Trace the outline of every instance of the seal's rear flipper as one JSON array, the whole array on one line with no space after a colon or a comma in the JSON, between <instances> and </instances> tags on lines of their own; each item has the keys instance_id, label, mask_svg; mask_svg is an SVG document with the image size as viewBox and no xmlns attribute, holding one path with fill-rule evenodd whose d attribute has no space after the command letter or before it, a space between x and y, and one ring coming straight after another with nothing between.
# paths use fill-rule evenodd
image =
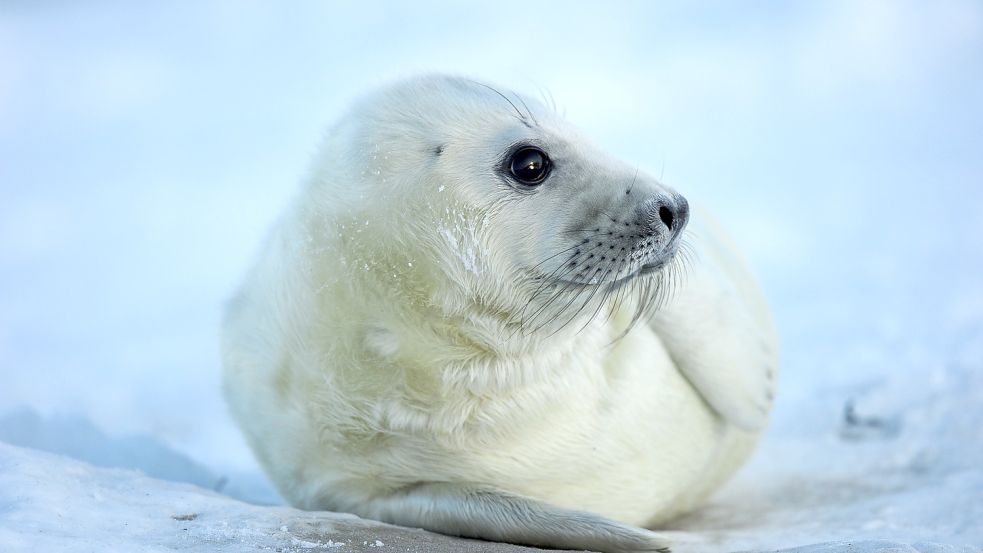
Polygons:
<instances>
[{"instance_id":1,"label":"seal's rear flipper","mask_svg":"<svg viewBox=\"0 0 983 553\"><path fill-rule=\"evenodd\" d=\"M525 545L565 549L598 551L604 553L669 552L669 540L653 532L610 520L591 513L558 508L538 501L477 485L442 483L420 483L392 495L373 499L368 505L354 511L363 516L405 526L416 527L445 534Z\"/></svg>"}]
</instances>

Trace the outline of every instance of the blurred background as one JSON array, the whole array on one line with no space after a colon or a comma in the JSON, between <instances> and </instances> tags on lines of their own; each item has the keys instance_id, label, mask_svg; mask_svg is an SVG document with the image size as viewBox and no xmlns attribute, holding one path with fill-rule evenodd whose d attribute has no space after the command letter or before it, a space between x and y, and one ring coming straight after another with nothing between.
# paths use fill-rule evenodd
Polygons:
<instances>
[{"instance_id":1,"label":"blurred background","mask_svg":"<svg viewBox=\"0 0 983 553\"><path fill-rule=\"evenodd\" d=\"M274 3L212 0L157 3L17 1L0 2L0 439L69 454L99 464L138 467L161 477L188 480L256 501L275 502L224 407L220 392L218 338L221 307L244 274L268 228L296 192L323 132L361 93L395 79L430 70L461 73L535 96L548 91L564 114L605 147L657 176L717 214L743 247L773 307L783 343L783 371L774 421L761 455L788 458L802 435L817 443L862 439L895 440L912 420L906 408L945 402L954 389L969 390L962 405L980 400L983 339L983 4L977 1L671 2L494 2L470 7L449 2ZM962 413L960 428L983 426L979 409ZM850 433L850 410L856 420L881 421Z\"/></svg>"}]
</instances>

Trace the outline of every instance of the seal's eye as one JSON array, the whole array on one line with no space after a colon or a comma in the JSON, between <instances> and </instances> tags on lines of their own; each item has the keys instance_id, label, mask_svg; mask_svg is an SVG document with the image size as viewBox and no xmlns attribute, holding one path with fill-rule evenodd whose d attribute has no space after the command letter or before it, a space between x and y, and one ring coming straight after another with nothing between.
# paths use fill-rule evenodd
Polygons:
<instances>
[{"instance_id":1,"label":"seal's eye","mask_svg":"<svg viewBox=\"0 0 983 553\"><path fill-rule=\"evenodd\" d=\"M513 153L509 162L509 168L512 175L520 182L527 185L537 185L543 182L550 172L551 166L551 162L547 154L538 148L529 146L522 148Z\"/></svg>"}]
</instances>

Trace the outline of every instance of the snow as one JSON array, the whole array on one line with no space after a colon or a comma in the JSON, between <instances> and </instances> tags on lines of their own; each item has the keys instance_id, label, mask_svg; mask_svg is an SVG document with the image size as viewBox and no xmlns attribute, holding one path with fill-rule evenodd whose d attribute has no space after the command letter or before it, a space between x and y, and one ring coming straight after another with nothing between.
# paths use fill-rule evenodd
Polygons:
<instances>
[{"instance_id":1,"label":"snow","mask_svg":"<svg viewBox=\"0 0 983 553\"><path fill-rule=\"evenodd\" d=\"M331 513L312 513L284 507L261 507L248 504L187 484L176 484L143 476L137 471L97 468L68 458L0 443L0 547L5 553L79 551L121 551L143 553L171 551L206 552L274 551L282 553L305 553L315 551L391 551L423 553L445 553L489 550L484 542L464 540L362 520L350 515ZM502 546L504 551L520 553L528 548Z\"/></svg>"},{"instance_id":2,"label":"snow","mask_svg":"<svg viewBox=\"0 0 983 553\"><path fill-rule=\"evenodd\" d=\"M508 546L452 539L326 513L303 513L282 506L226 412L219 389L217 332L222 305L248 265L267 228L291 198L324 127L361 91L402 74L435 69L470 74L533 93L546 88L569 118L605 147L663 179L718 215L748 255L774 310L784 353L772 424L750 464L702 510L670 525L677 551L979 551L983 541L983 138L983 6L970 0L940 3L852 2L716 5L713 11L686 3L627 3L601 13L505 1L483 6L300 3L292 10L213 0L149 5L34 3L0 10L0 441L0 551L369 551L458 551L522 551Z\"/></svg>"}]
</instances>

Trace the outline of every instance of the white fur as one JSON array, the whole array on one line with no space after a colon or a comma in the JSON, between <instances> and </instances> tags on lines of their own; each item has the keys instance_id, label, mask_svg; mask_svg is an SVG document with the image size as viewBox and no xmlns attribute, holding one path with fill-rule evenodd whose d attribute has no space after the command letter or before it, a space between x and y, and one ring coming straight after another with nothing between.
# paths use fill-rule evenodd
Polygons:
<instances>
[{"instance_id":1,"label":"white fur","mask_svg":"<svg viewBox=\"0 0 983 553\"><path fill-rule=\"evenodd\" d=\"M338 510L456 533L546 545L589 546L614 551L646 548L603 541L526 537L521 528L469 532L433 521L436 515L405 498L431 505L445 484L462 483L466 493L441 495L451 518L489 489L495 509L509 511L526 497L549 517L585 511L632 525L650 526L692 508L735 470L748 454L766 417L775 365L775 340L763 303L740 262L714 228L705 225L688 238L697 252L688 277L668 306L618 340L631 315L631 298L609 315L610 301L597 317L587 308L570 323L516 326L537 285L529 270L568 245L563 221L600 218L589 206L613 206L629 181L637 181L637 194L670 191L663 185L598 150L559 117L534 101L507 94L518 110L496 92L465 79L435 76L409 80L366 98L329 133L305 190L278 224L240 292L229 306L223 338L226 395L234 414L283 497L301 508ZM510 144L530 140L548 151L557 165L545 188L529 193L510 188L494 173Z\"/></svg>"}]
</instances>

